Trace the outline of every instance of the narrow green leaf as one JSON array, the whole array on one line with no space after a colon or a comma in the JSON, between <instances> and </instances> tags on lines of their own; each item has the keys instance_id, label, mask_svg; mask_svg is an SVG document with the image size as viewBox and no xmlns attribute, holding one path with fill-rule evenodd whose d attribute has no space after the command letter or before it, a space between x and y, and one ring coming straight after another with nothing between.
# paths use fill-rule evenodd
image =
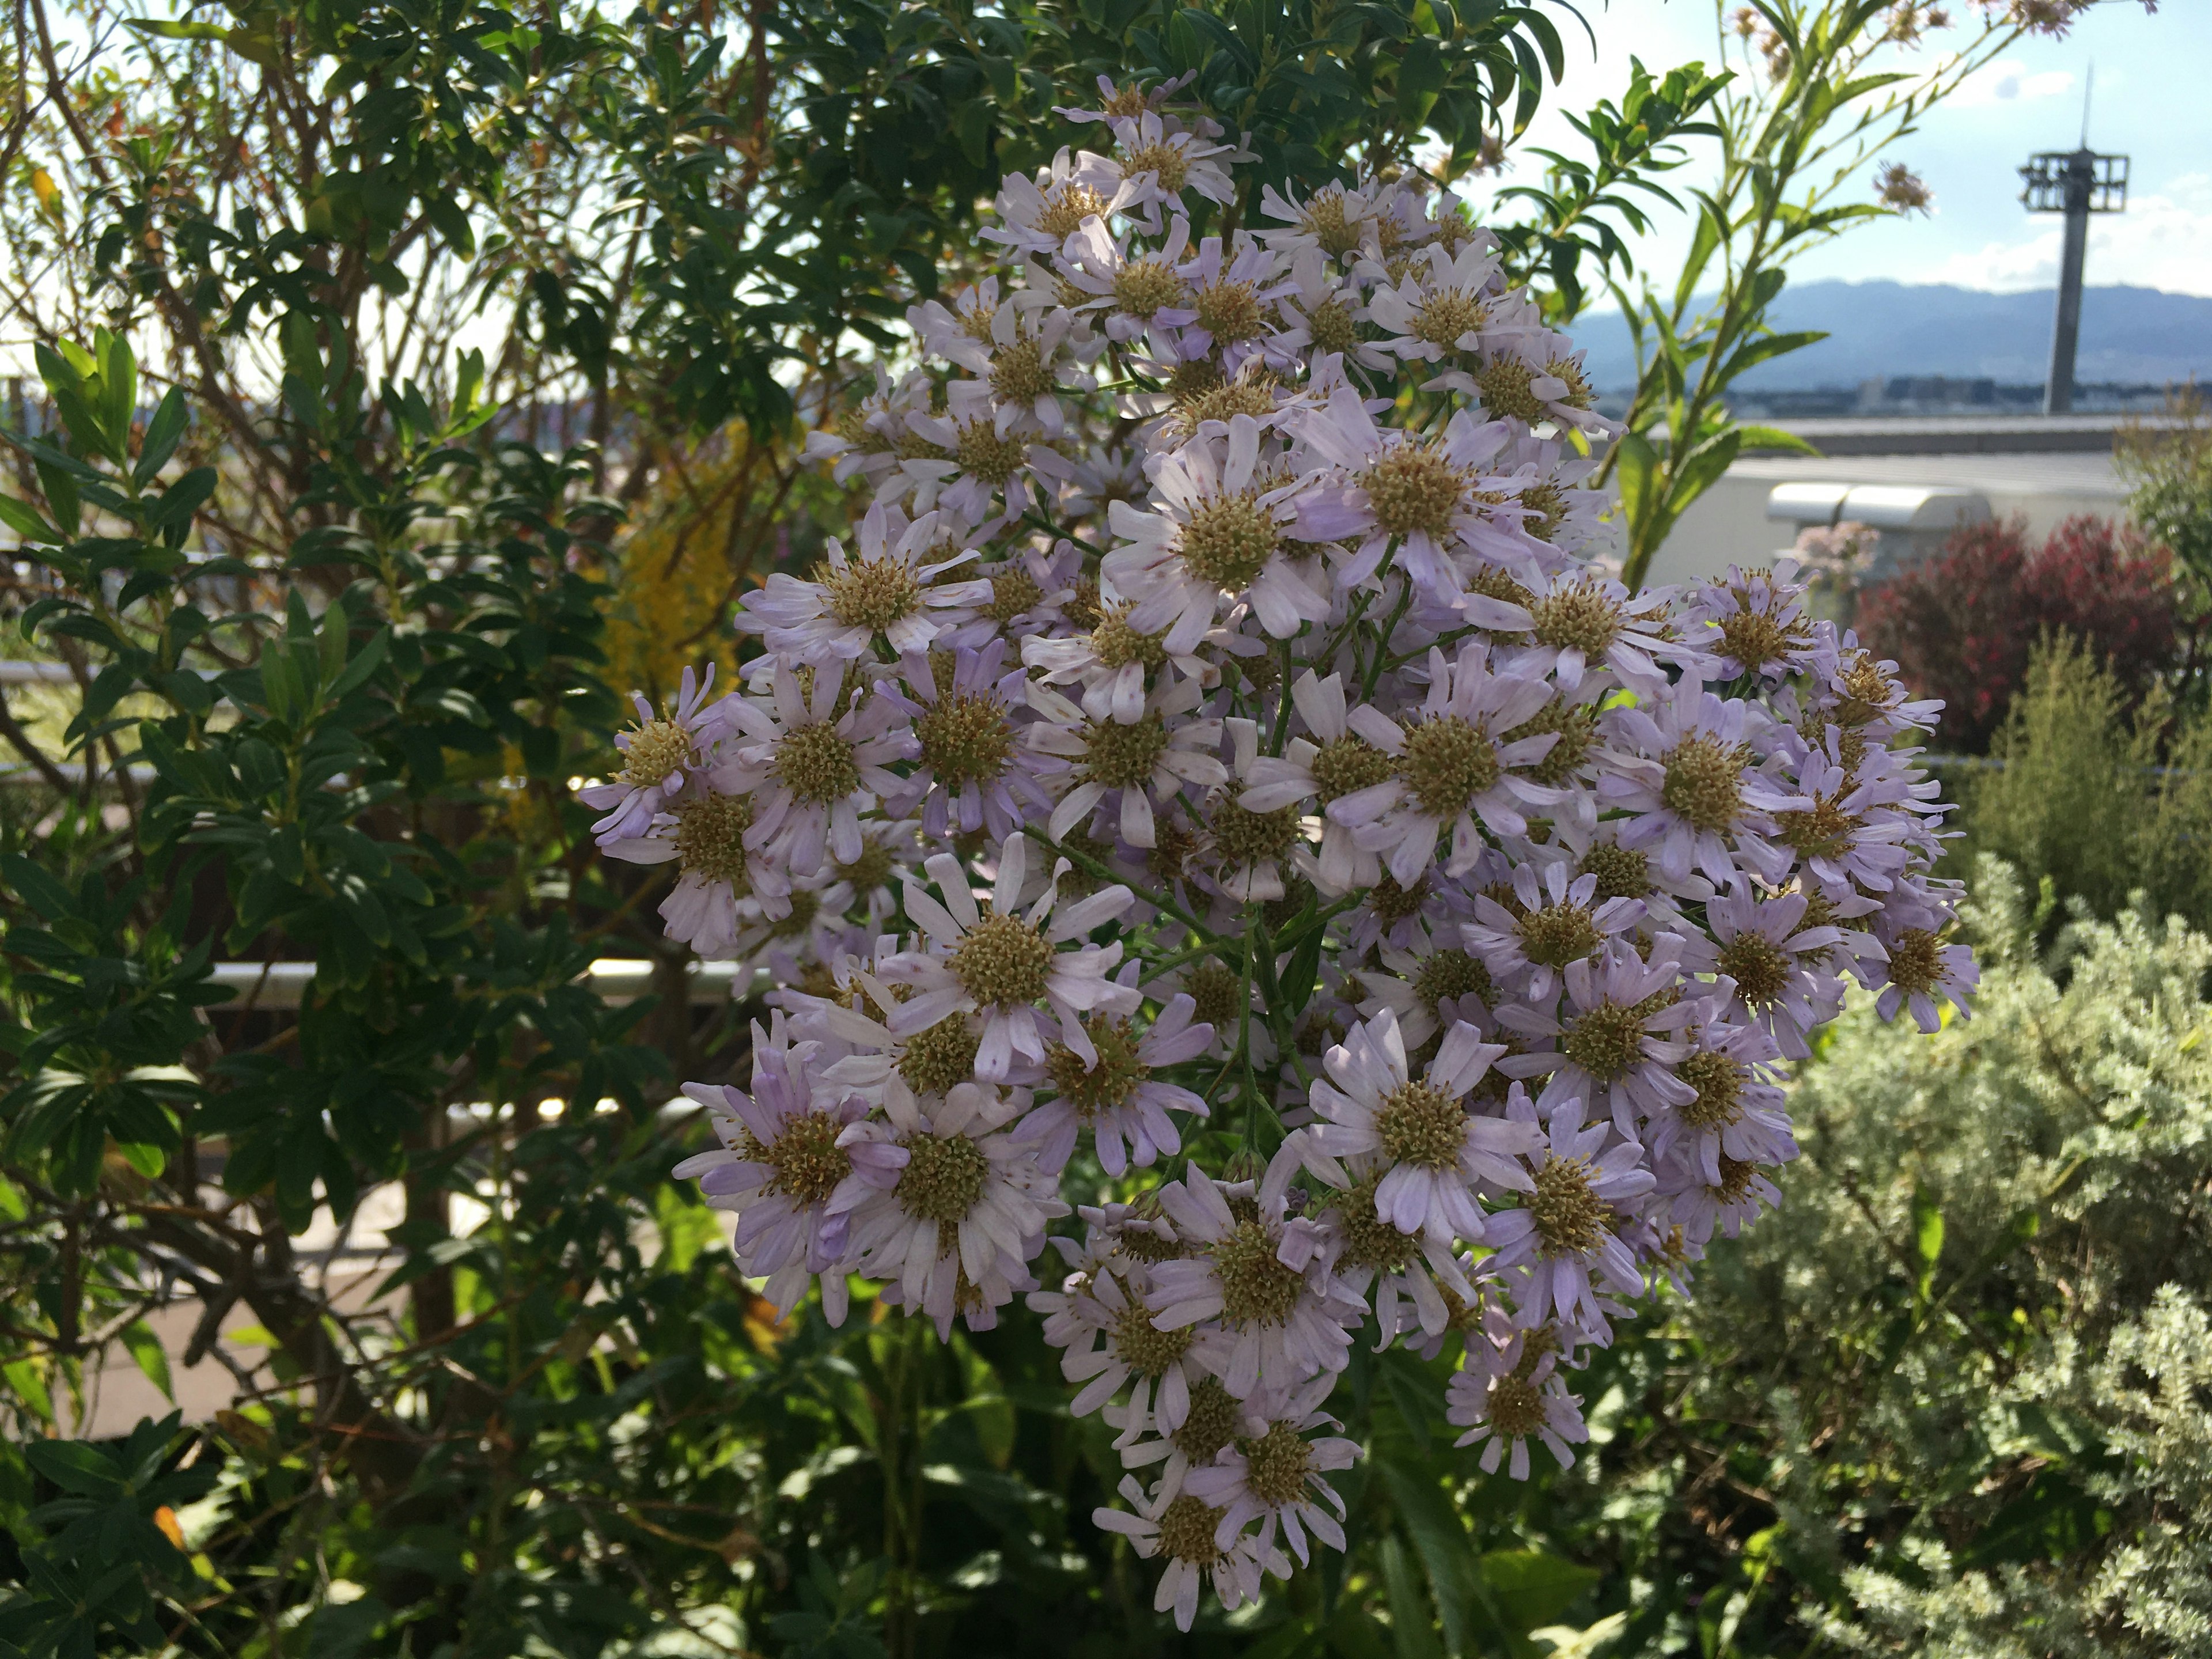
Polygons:
<instances>
[{"instance_id":1,"label":"narrow green leaf","mask_svg":"<svg viewBox=\"0 0 2212 1659\"><path fill-rule=\"evenodd\" d=\"M35 508L11 496L0 493L0 521L27 540L47 544L58 542L60 534Z\"/></svg>"},{"instance_id":2,"label":"narrow green leaf","mask_svg":"<svg viewBox=\"0 0 2212 1659\"><path fill-rule=\"evenodd\" d=\"M73 896L58 879L27 857L14 854L0 856L0 876L16 894L47 921L55 921L70 914L76 908Z\"/></svg>"},{"instance_id":3,"label":"narrow green leaf","mask_svg":"<svg viewBox=\"0 0 2212 1659\"><path fill-rule=\"evenodd\" d=\"M1391 1534L1383 1540L1382 1553L1387 1601L1391 1616L1395 1659L1442 1659L1442 1652L1425 1597L1422 1594L1406 1550L1399 1537Z\"/></svg>"},{"instance_id":4,"label":"narrow green leaf","mask_svg":"<svg viewBox=\"0 0 2212 1659\"><path fill-rule=\"evenodd\" d=\"M54 1420L55 1413L50 1393L34 1363L29 1360L20 1360L0 1365L0 1381L3 1381L13 1394L43 1420L50 1423Z\"/></svg>"},{"instance_id":5,"label":"narrow green leaf","mask_svg":"<svg viewBox=\"0 0 2212 1659\"><path fill-rule=\"evenodd\" d=\"M172 458L187 427L187 408L181 388L172 387L163 398L147 428L139 459L131 473L134 484L143 489Z\"/></svg>"},{"instance_id":6,"label":"narrow green leaf","mask_svg":"<svg viewBox=\"0 0 2212 1659\"><path fill-rule=\"evenodd\" d=\"M133 1322L121 1333L120 1340L140 1370L173 1404L175 1401L167 1356L162 1344L143 1318Z\"/></svg>"},{"instance_id":7,"label":"narrow green leaf","mask_svg":"<svg viewBox=\"0 0 2212 1659\"><path fill-rule=\"evenodd\" d=\"M67 1491L83 1496L101 1498L118 1495L125 1486L122 1471L110 1458L92 1445L75 1441L40 1440L28 1443L22 1449L25 1459L38 1472Z\"/></svg>"},{"instance_id":8,"label":"narrow green leaf","mask_svg":"<svg viewBox=\"0 0 2212 1659\"><path fill-rule=\"evenodd\" d=\"M1920 1267L1915 1295L1923 1304L1930 1299L1937 1266L1942 1250L1945 1235L1945 1221L1936 1198L1923 1188L1916 1186L1911 1206L1916 1254Z\"/></svg>"},{"instance_id":9,"label":"narrow green leaf","mask_svg":"<svg viewBox=\"0 0 2212 1659\"><path fill-rule=\"evenodd\" d=\"M1747 423L1739 428L1741 452L1778 451L1818 456L1823 453L1818 447L1800 435L1783 428L1763 424Z\"/></svg>"}]
</instances>

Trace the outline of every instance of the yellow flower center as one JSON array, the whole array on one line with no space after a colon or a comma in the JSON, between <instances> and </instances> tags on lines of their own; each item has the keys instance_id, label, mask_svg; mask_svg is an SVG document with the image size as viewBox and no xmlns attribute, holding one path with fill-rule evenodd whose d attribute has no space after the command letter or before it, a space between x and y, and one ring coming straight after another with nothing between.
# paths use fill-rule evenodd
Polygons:
<instances>
[{"instance_id":1,"label":"yellow flower center","mask_svg":"<svg viewBox=\"0 0 2212 1659\"><path fill-rule=\"evenodd\" d=\"M1044 995L1054 953L1052 944L1034 927L1017 915L986 913L960 942L951 957L950 969L966 991L984 1006L1011 1007L1032 1004Z\"/></svg>"},{"instance_id":2,"label":"yellow flower center","mask_svg":"<svg viewBox=\"0 0 2212 1659\"><path fill-rule=\"evenodd\" d=\"M1552 1155L1535 1175L1535 1192L1526 1201L1544 1252L1547 1255L1583 1255L1596 1249L1606 1236L1607 1207L1589 1187L1587 1165L1579 1158L1563 1159Z\"/></svg>"},{"instance_id":3,"label":"yellow flower center","mask_svg":"<svg viewBox=\"0 0 2212 1659\"><path fill-rule=\"evenodd\" d=\"M817 721L793 726L776 742L771 769L797 799L813 804L827 804L846 798L860 787L860 774L854 745L827 722Z\"/></svg>"},{"instance_id":4,"label":"yellow flower center","mask_svg":"<svg viewBox=\"0 0 2212 1659\"><path fill-rule=\"evenodd\" d=\"M644 788L660 783L665 778L690 764L695 757L691 734L682 726L672 720L656 720L641 723L629 733L629 741L623 751L624 764L619 775L621 781L633 788Z\"/></svg>"}]
</instances>

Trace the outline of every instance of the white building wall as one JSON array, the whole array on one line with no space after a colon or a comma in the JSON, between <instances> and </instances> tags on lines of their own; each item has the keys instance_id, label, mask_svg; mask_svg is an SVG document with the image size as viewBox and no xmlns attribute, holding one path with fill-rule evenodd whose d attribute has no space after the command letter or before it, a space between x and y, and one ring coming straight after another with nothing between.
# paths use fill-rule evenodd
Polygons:
<instances>
[{"instance_id":1,"label":"white building wall","mask_svg":"<svg viewBox=\"0 0 2212 1659\"><path fill-rule=\"evenodd\" d=\"M1950 485L1977 491L1985 499L1995 519L2024 516L2032 542L2039 541L2067 518L2085 513L2113 519L2124 516L2124 490L2109 454L2034 453L2031 454L1927 454L1823 458L1763 456L1740 460L1688 510L1655 558L1649 581L1662 585L1722 574L1731 565L1765 564L1795 539L1794 527L1766 517L1768 497L1776 485L1789 483Z\"/></svg>"}]
</instances>

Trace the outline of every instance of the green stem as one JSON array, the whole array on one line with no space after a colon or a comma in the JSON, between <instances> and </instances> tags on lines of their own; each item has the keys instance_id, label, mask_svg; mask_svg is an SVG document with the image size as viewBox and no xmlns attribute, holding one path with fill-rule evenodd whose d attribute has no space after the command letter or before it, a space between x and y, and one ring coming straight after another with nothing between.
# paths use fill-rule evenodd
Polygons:
<instances>
[{"instance_id":1,"label":"green stem","mask_svg":"<svg viewBox=\"0 0 2212 1659\"><path fill-rule=\"evenodd\" d=\"M1091 856L1062 846L1044 831L1025 823L1023 833L1097 878L1127 888L1133 895L1172 917L1213 945L1220 944L1219 938L1170 899L1135 884Z\"/></svg>"}]
</instances>

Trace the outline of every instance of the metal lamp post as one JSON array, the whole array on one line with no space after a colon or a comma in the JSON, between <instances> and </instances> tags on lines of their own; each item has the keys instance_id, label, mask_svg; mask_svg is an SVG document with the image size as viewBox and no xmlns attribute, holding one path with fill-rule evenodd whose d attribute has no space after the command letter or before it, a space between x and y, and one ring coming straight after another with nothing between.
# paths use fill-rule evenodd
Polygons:
<instances>
[{"instance_id":1,"label":"metal lamp post","mask_svg":"<svg viewBox=\"0 0 2212 1659\"><path fill-rule=\"evenodd\" d=\"M2083 146L2075 151L2036 154L2020 171L2025 185L2022 199L2030 212L2060 212L2065 216L2062 261L2044 410L2045 415L2064 414L2072 409L2088 216L2125 210L2129 157L2094 153L2087 147L2085 130Z\"/></svg>"}]
</instances>

